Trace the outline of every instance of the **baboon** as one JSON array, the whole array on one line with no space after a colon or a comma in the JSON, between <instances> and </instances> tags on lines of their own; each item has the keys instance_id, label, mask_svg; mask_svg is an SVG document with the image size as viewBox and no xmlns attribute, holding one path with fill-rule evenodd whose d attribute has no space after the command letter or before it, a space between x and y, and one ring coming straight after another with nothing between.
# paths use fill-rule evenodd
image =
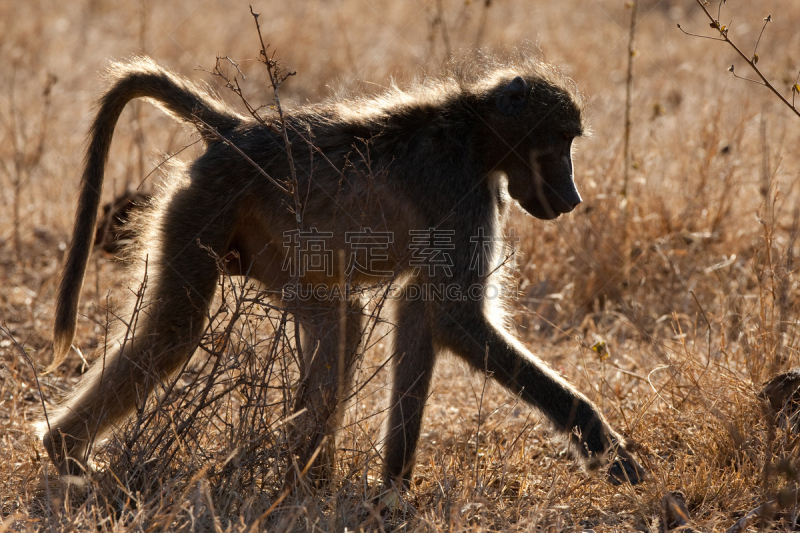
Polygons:
<instances>
[{"instance_id":1,"label":"baboon","mask_svg":"<svg viewBox=\"0 0 800 533\"><path fill-rule=\"evenodd\" d=\"M118 253L124 250L126 245L130 244L135 236L135 232L127 222L129 218L136 210L140 209L150 201L150 195L137 192L127 191L102 207L103 214L97 225L93 245L95 249L101 249L105 252L111 254Z\"/></svg>"},{"instance_id":2,"label":"baboon","mask_svg":"<svg viewBox=\"0 0 800 533\"><path fill-rule=\"evenodd\" d=\"M41 433L46 450L62 474L79 474L85 468L91 441L121 423L156 382L173 376L197 348L220 274L220 258L228 258L228 273L248 276L281 295L296 282L335 285L343 268L341 254L326 268L302 272L285 239L300 227L326 233L330 250L348 250L348 235L385 231L393 236L370 263L350 272L348 281L369 283L384 277L401 286L442 284L459 289L459 294L475 294L492 282L503 284L496 266L504 260L503 232L513 200L532 216L546 221L570 212L582 201L573 181L572 142L584 129L580 99L571 82L546 63L532 59L503 63L487 59L481 67L469 63L407 89L391 88L376 96L336 100L285 111L284 119L264 122L237 113L215 96L143 57L110 67L111 86L102 97L91 130L73 235L57 296L54 339L55 363L64 359L75 336L79 297L91 248L109 148L120 113L131 99L147 98L179 120L195 125L205 143L205 153L166 180L173 185L159 198L139 244L139 263L147 263L147 286L134 339L110 338L100 358L49 418ZM383 459L383 478L386 486L408 487L435 361L441 352L453 353L544 414L591 471L607 464L610 481L639 483L645 474L596 406L517 341L504 327L500 309L488 298L450 297L450 292L422 298L401 297L394 307L392 393ZM362 303L354 297L336 301L324 298L280 302L296 315L308 340L306 372L296 406L312 418L307 437L309 451L336 433L338 404L350 387L361 331ZM415 264L414 249L421 231L447 235L447 264ZM287 157L284 133L290 142L292 158ZM488 245L474 246L479 234Z\"/></svg>"}]
</instances>

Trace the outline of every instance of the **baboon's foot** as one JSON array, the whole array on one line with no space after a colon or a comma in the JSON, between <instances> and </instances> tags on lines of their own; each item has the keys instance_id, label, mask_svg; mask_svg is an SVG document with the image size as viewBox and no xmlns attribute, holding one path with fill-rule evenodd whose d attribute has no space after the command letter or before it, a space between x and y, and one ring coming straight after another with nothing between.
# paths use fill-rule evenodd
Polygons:
<instances>
[{"instance_id":1,"label":"baboon's foot","mask_svg":"<svg viewBox=\"0 0 800 533\"><path fill-rule=\"evenodd\" d=\"M608 481L614 485L620 485L623 483L629 483L632 485L636 485L642 482L645 478L647 474L643 467L635 460L627 450L621 448L617 450L617 456L611 463L607 471Z\"/></svg>"},{"instance_id":2,"label":"baboon's foot","mask_svg":"<svg viewBox=\"0 0 800 533\"><path fill-rule=\"evenodd\" d=\"M298 454L293 456L293 463L285 479L285 486L290 487L296 487L299 483L319 488L324 487L332 481L335 452L335 440L333 436L319 433L313 439L302 439L306 442L295 443L300 449Z\"/></svg>"},{"instance_id":3,"label":"baboon's foot","mask_svg":"<svg viewBox=\"0 0 800 533\"><path fill-rule=\"evenodd\" d=\"M392 514L407 511L408 507L405 502L403 496L405 490L405 486L398 487L393 484L389 485L385 485L383 490L377 499L377 504L379 512L383 515L388 514Z\"/></svg>"},{"instance_id":4,"label":"baboon's foot","mask_svg":"<svg viewBox=\"0 0 800 533\"><path fill-rule=\"evenodd\" d=\"M335 449L336 451L335 439L331 436L325 436L314 450L309 450L309 453L303 455L309 458L303 461L307 470L306 477L309 483L318 488L326 487L333 481L334 471Z\"/></svg>"},{"instance_id":5,"label":"baboon's foot","mask_svg":"<svg viewBox=\"0 0 800 533\"><path fill-rule=\"evenodd\" d=\"M42 438L45 449L52 462L57 468L60 476L84 476L88 471L88 467L85 461L85 452L86 446L84 442L64 433L59 430L46 433Z\"/></svg>"},{"instance_id":6,"label":"baboon's foot","mask_svg":"<svg viewBox=\"0 0 800 533\"><path fill-rule=\"evenodd\" d=\"M400 530L406 522L417 514L416 508L404 497L405 489L399 488L392 483L383 483L380 492L362 503L358 515L358 525L352 529L359 531L371 531L376 530L389 531Z\"/></svg>"}]
</instances>

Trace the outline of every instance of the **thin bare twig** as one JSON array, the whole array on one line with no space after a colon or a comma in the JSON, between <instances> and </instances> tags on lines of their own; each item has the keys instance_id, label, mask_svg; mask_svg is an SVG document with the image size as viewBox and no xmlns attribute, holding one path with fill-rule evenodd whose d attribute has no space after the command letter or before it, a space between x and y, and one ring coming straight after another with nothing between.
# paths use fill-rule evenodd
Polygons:
<instances>
[{"instance_id":1,"label":"thin bare twig","mask_svg":"<svg viewBox=\"0 0 800 533\"><path fill-rule=\"evenodd\" d=\"M452 53L451 45L446 25L444 18L444 11L443 7L442 0L437 0L437 14L436 18L435 23L438 23L442 36L443 42L445 47L445 51L447 58L451 57Z\"/></svg>"},{"instance_id":2,"label":"thin bare twig","mask_svg":"<svg viewBox=\"0 0 800 533\"><path fill-rule=\"evenodd\" d=\"M758 60L757 50L762 36L767 25L771 20L771 15L768 15L764 20L764 24L757 40L756 44L754 48L753 56L754 62L757 62Z\"/></svg>"},{"instance_id":3,"label":"thin bare twig","mask_svg":"<svg viewBox=\"0 0 800 533\"><path fill-rule=\"evenodd\" d=\"M13 152L10 163L4 161L0 168L9 180L13 193L12 219L13 223L13 247L15 256L18 261L21 257L22 245L21 229L22 225L21 198L24 187L40 164L43 156L52 101L52 89L57 80L54 75L48 74L43 87L41 112L36 139L34 138L25 121L20 119L20 110L16 104L16 80L17 64L11 68L8 95L8 118L0 113L0 122L6 131L6 136L10 139Z\"/></svg>"},{"instance_id":4,"label":"thin bare twig","mask_svg":"<svg viewBox=\"0 0 800 533\"><path fill-rule=\"evenodd\" d=\"M156 172L164 165L172 159L180 154L189 148L202 141L202 139L197 139L184 146L175 152L167 156L159 163L146 175L142 179L139 184L136 188L136 191L139 191L150 176Z\"/></svg>"},{"instance_id":5,"label":"thin bare twig","mask_svg":"<svg viewBox=\"0 0 800 533\"><path fill-rule=\"evenodd\" d=\"M0 332L6 335L19 351L30 366L32 370L37 389L39 393L40 400L43 410L45 422L48 429L48 434L52 434L51 430L43 393L38 377L36 367L24 348L4 325L0 323Z\"/></svg>"},{"instance_id":6,"label":"thin bare twig","mask_svg":"<svg viewBox=\"0 0 800 533\"><path fill-rule=\"evenodd\" d=\"M630 6L631 12L628 46L628 56L626 86L625 122L624 149L624 172L622 196L626 198L628 191L629 179L632 162L632 157L630 145L630 138L632 122L631 116L633 81L633 61L635 54L635 35L637 18L638 0L633 0Z\"/></svg>"},{"instance_id":7,"label":"thin bare twig","mask_svg":"<svg viewBox=\"0 0 800 533\"><path fill-rule=\"evenodd\" d=\"M478 406L478 415L476 431L475 456L474 468L475 486L476 490L478 487L478 476L480 452L480 438L482 418L482 410L488 379L492 374L488 369L489 346L485 346L484 367L484 371L482 388ZM483 493L483 489L482 485L478 492Z\"/></svg>"},{"instance_id":8,"label":"thin bare twig","mask_svg":"<svg viewBox=\"0 0 800 533\"><path fill-rule=\"evenodd\" d=\"M480 47L485 32L486 24L487 26L489 8L491 7L491 0L484 0L477 35L476 34L475 46L476 48Z\"/></svg>"},{"instance_id":9,"label":"thin bare twig","mask_svg":"<svg viewBox=\"0 0 800 533\"><path fill-rule=\"evenodd\" d=\"M301 204L299 194L297 176L292 153L292 144L288 136L285 117L280 100L279 90L282 85L289 77L296 75L295 71L284 71L274 57L274 52L272 58L268 55L267 50L269 46L265 44L258 19L260 14L254 12L251 5L250 10L255 22L261 48L260 53L260 61L265 64L270 79L270 83L274 93L277 113L281 127L281 131L285 146L292 184L292 193L295 205L295 215L298 229L302 230Z\"/></svg>"},{"instance_id":10,"label":"thin bare twig","mask_svg":"<svg viewBox=\"0 0 800 533\"><path fill-rule=\"evenodd\" d=\"M208 132L220 141L234 150L258 171L263 176L268 179L271 183L281 191L287 194L291 193L287 188L272 177L265 171L243 151L233 143L221 134L215 128L201 120L198 116L196 119L202 126L204 131Z\"/></svg>"},{"instance_id":11,"label":"thin bare twig","mask_svg":"<svg viewBox=\"0 0 800 533\"><path fill-rule=\"evenodd\" d=\"M774 508L775 502L773 501L769 501L751 510L726 530L726 533L740 533L744 531L760 516L769 515Z\"/></svg>"},{"instance_id":12,"label":"thin bare twig","mask_svg":"<svg viewBox=\"0 0 800 533\"><path fill-rule=\"evenodd\" d=\"M794 95L800 88L796 83L792 88L792 93L793 97L791 103L784 97L764 75L757 66L758 57L754 50L753 57L748 57L729 37L729 26L723 25L719 22L720 17L719 12L716 18L709 12L702 0L695 0L711 22L711 27L718 31L720 38L704 36L688 32L683 29L679 23L677 26L684 34L692 36L725 42L733 48L736 52L750 67L758 76L761 80L761 83L771 91L788 107L800 118L800 110L794 105ZM765 18L765 24L762 30L762 35L766 25L771 19L771 14ZM736 77L750 81L755 81L737 75ZM729 70L735 74L732 66ZM722 1L720 1L719 9L721 10ZM760 41L761 36L760 34L756 47ZM797 77L800 79L800 72Z\"/></svg>"}]
</instances>

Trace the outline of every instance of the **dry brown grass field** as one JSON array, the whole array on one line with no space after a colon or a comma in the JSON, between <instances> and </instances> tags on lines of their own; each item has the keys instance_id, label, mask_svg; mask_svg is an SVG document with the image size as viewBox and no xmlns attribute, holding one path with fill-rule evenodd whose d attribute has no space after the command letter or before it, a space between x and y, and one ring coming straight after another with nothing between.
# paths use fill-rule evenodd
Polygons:
<instances>
[{"instance_id":1,"label":"dry brown grass field","mask_svg":"<svg viewBox=\"0 0 800 533\"><path fill-rule=\"evenodd\" d=\"M765 88L733 76L755 76L727 44L684 35L678 28L710 36L714 31L695 0L639 0L633 68L631 160L627 195L623 196L626 89L630 12L624 0L415 0L254 2L269 49L296 73L281 89L285 108L346 94L376 93L394 81L401 86L440 69L448 54L522 48L561 67L586 95L592 135L577 141L574 169L584 204L553 222L541 222L516 211L511 222L520 238L517 262L518 296L509 303L520 339L599 405L612 425L632 440L649 476L641 486L611 486L602 474L590 476L578 467L544 421L516 398L449 358L438 364L412 485L395 512L383 512L375 505L379 488L381 428L388 400L382 327L377 328L358 374L360 393L348 408L329 484L283 492L281 433L292 379L291 344L282 342L280 317L255 290L218 301L207 339L170 395L151 400L119 435L97 446L94 471L80 488L61 484L31 424L77 381L87 366L74 351L54 373L43 372L52 359L52 322L55 291L74 216L86 135L107 62L141 53L194 80L206 82L241 111L241 101L208 73L219 55L239 60L245 74L244 93L253 104L273 104L248 4L220 0L38 1L0 3L0 497L0 531L142 530L455 531L665 531L680 521L664 499L675 490L684 494L689 526L698 531L722 531L766 503L747 526L752 530L793 530L797 525L798 438L793 419L771 415L758 395L766 379L800 364L798 245L800 222L800 118ZM152 193L162 177L154 167L197 137L149 104L129 104L116 131L106 178L106 202L129 187ZM729 0L721 13L731 38L750 54L768 14L772 17L758 45L759 68L789 100L800 66L800 2ZM112 255L94 251L83 290L76 343L88 360L96 358L117 299L139 288L139 281L121 278L122 264ZM187 159L198 153L194 145L178 156Z\"/></svg>"}]
</instances>

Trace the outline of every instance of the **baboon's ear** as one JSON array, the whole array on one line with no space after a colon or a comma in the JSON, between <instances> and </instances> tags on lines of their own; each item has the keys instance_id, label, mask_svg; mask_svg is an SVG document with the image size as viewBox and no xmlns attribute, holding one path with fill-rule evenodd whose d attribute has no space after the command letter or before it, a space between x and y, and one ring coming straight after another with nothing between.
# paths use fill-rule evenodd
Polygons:
<instances>
[{"instance_id":1,"label":"baboon's ear","mask_svg":"<svg viewBox=\"0 0 800 533\"><path fill-rule=\"evenodd\" d=\"M501 114L508 116L512 115L524 107L528 91L528 85L522 77L518 76L502 89L496 100L497 107Z\"/></svg>"}]
</instances>

